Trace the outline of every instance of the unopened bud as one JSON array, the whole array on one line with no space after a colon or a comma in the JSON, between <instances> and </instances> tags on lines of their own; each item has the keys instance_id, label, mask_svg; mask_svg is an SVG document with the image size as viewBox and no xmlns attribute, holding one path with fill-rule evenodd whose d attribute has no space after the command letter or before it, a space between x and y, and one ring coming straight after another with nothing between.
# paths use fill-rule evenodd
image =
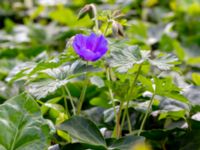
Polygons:
<instances>
[{"instance_id":1,"label":"unopened bud","mask_svg":"<svg viewBox=\"0 0 200 150\"><path fill-rule=\"evenodd\" d=\"M79 11L78 18L79 19L83 18L86 14L90 14L88 15L90 16L92 9L93 8L89 5L86 5Z\"/></svg>"},{"instance_id":2,"label":"unopened bud","mask_svg":"<svg viewBox=\"0 0 200 150\"><path fill-rule=\"evenodd\" d=\"M124 33L122 25L118 23L118 22L113 20L112 25L112 30L114 35L117 35L124 36Z\"/></svg>"},{"instance_id":3,"label":"unopened bud","mask_svg":"<svg viewBox=\"0 0 200 150\"><path fill-rule=\"evenodd\" d=\"M79 19L83 18L86 14L88 14L90 18L94 18L96 15L96 10L97 12L96 7L94 4L88 4L86 5L79 11L78 18Z\"/></svg>"}]
</instances>

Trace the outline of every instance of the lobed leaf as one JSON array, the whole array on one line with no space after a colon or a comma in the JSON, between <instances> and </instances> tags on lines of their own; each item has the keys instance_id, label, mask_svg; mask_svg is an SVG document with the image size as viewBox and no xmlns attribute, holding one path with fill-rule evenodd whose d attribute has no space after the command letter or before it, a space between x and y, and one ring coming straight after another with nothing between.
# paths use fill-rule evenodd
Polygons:
<instances>
[{"instance_id":1,"label":"lobed leaf","mask_svg":"<svg viewBox=\"0 0 200 150\"><path fill-rule=\"evenodd\" d=\"M149 56L149 51L140 51L139 47L137 46L127 46L127 44L125 49L125 47L121 48L114 48L114 49L111 53L111 57L108 61L110 66L112 67L116 67L118 72L123 73L127 72L128 70L132 68L134 64L140 64L147 60L147 59Z\"/></svg>"},{"instance_id":2,"label":"lobed leaf","mask_svg":"<svg viewBox=\"0 0 200 150\"><path fill-rule=\"evenodd\" d=\"M49 137L50 129L47 124L47 120L43 119L38 105L37 104L33 99L29 97L25 94L21 94L7 101L3 104L0 107L0 133L1 131L0 138L0 149L3 150L36 150L47 149L48 145L50 144Z\"/></svg>"},{"instance_id":3,"label":"lobed leaf","mask_svg":"<svg viewBox=\"0 0 200 150\"><path fill-rule=\"evenodd\" d=\"M175 63L178 59L173 55L169 54L155 59L148 59L151 65L155 66L161 70L168 70L174 66L174 61Z\"/></svg>"}]
</instances>

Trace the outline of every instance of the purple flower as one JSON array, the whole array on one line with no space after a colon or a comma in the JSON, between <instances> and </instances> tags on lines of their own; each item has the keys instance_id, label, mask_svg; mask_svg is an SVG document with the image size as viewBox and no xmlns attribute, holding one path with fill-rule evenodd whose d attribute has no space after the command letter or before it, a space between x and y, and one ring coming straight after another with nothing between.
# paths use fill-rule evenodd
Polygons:
<instances>
[{"instance_id":1,"label":"purple flower","mask_svg":"<svg viewBox=\"0 0 200 150\"><path fill-rule=\"evenodd\" d=\"M72 45L76 53L83 59L87 61L95 61L99 59L107 52L108 48L108 43L104 36L103 35L99 35L99 36L93 33L91 33L90 36L86 36L81 34L77 34L75 37Z\"/></svg>"}]
</instances>

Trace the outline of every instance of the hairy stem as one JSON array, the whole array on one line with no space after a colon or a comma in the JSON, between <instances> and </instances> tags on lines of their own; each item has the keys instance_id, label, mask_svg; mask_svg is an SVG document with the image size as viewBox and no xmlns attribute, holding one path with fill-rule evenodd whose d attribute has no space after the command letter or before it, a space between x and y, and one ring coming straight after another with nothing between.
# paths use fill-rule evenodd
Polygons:
<instances>
[{"instance_id":1,"label":"hairy stem","mask_svg":"<svg viewBox=\"0 0 200 150\"><path fill-rule=\"evenodd\" d=\"M142 132L143 128L148 116L149 112L150 112L153 101L154 100L155 92L154 92L150 101L146 112L141 124L140 128L138 132L138 136L140 136L141 132Z\"/></svg>"},{"instance_id":2,"label":"hairy stem","mask_svg":"<svg viewBox=\"0 0 200 150\"><path fill-rule=\"evenodd\" d=\"M86 91L87 89L87 84L85 84L83 88L80 96L79 103L77 110L77 114L79 115L81 111L84 100Z\"/></svg>"},{"instance_id":3,"label":"hairy stem","mask_svg":"<svg viewBox=\"0 0 200 150\"><path fill-rule=\"evenodd\" d=\"M80 99L79 97L79 102L77 110L77 115L79 115L81 111L85 96L88 84L88 80L87 73L88 62L87 61L86 68L85 77L84 86L81 92Z\"/></svg>"},{"instance_id":4,"label":"hairy stem","mask_svg":"<svg viewBox=\"0 0 200 150\"><path fill-rule=\"evenodd\" d=\"M68 109L67 100L64 88L62 86L62 90L64 101L65 111L67 116L70 117L70 114Z\"/></svg>"},{"instance_id":5,"label":"hairy stem","mask_svg":"<svg viewBox=\"0 0 200 150\"><path fill-rule=\"evenodd\" d=\"M127 119L129 132L130 134L132 131L132 127L130 118L128 110L127 111Z\"/></svg>"},{"instance_id":6,"label":"hairy stem","mask_svg":"<svg viewBox=\"0 0 200 150\"><path fill-rule=\"evenodd\" d=\"M70 101L73 111L73 115L76 115L76 110L75 106L73 102L73 99L69 90L67 86L68 85L64 86L65 89L69 97Z\"/></svg>"},{"instance_id":7,"label":"hairy stem","mask_svg":"<svg viewBox=\"0 0 200 150\"><path fill-rule=\"evenodd\" d=\"M127 103L126 106L124 113L123 111L123 115L121 124L121 128L123 128L125 121L126 117L127 119L129 132L130 134L132 131L132 127L129 114L128 112Z\"/></svg>"},{"instance_id":8,"label":"hairy stem","mask_svg":"<svg viewBox=\"0 0 200 150\"><path fill-rule=\"evenodd\" d=\"M132 98L130 98L133 92L138 78L142 68L142 64L140 64L137 72L132 84L130 89L127 95L126 101L127 100L126 106L123 116L121 126L121 128L123 128L125 120L126 116L127 118L129 130L129 133L133 132L132 131L132 127L128 111L130 100Z\"/></svg>"},{"instance_id":9,"label":"hairy stem","mask_svg":"<svg viewBox=\"0 0 200 150\"><path fill-rule=\"evenodd\" d=\"M128 96L128 102L129 104L131 94L133 93L136 83L142 68L142 64L143 63L139 64L139 67L133 82L129 93Z\"/></svg>"},{"instance_id":10,"label":"hairy stem","mask_svg":"<svg viewBox=\"0 0 200 150\"><path fill-rule=\"evenodd\" d=\"M94 16L94 18L93 18L95 22L95 26L97 30L99 30L99 26L98 19L96 6L93 4L91 4L93 10Z\"/></svg>"},{"instance_id":11,"label":"hairy stem","mask_svg":"<svg viewBox=\"0 0 200 150\"><path fill-rule=\"evenodd\" d=\"M117 111L115 105L114 97L113 92L110 86L110 68L106 68L106 71L107 79L109 82L108 88L109 90L110 97L112 102L112 106L114 110L115 119L116 125L116 135L115 133L116 137L118 135L119 127L120 123L118 122L117 115Z\"/></svg>"},{"instance_id":12,"label":"hairy stem","mask_svg":"<svg viewBox=\"0 0 200 150\"><path fill-rule=\"evenodd\" d=\"M116 125L119 125L117 126L116 127L117 138L120 138L121 136L121 129L122 129L120 125L121 112L122 112L124 102L122 102L124 101L120 102L119 110L117 114L117 121Z\"/></svg>"}]
</instances>

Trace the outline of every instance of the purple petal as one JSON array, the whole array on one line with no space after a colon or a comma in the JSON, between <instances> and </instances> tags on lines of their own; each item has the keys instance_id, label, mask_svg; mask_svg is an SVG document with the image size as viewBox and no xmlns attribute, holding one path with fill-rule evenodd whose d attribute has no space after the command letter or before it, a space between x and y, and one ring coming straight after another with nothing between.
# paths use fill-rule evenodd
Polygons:
<instances>
[{"instance_id":1,"label":"purple petal","mask_svg":"<svg viewBox=\"0 0 200 150\"><path fill-rule=\"evenodd\" d=\"M73 44L74 45L75 43L78 48L83 47L85 47L87 38L88 37L81 34L77 34L75 37Z\"/></svg>"},{"instance_id":2,"label":"purple petal","mask_svg":"<svg viewBox=\"0 0 200 150\"><path fill-rule=\"evenodd\" d=\"M82 58L87 61L95 61L99 59L107 52L108 48L108 43L104 36L103 35L99 36L93 33L91 33L90 36L85 36L81 34L76 35L74 41L72 45L76 53Z\"/></svg>"},{"instance_id":3,"label":"purple petal","mask_svg":"<svg viewBox=\"0 0 200 150\"><path fill-rule=\"evenodd\" d=\"M101 58L102 56L102 54L98 52L94 54L96 55L95 56L92 61L95 61Z\"/></svg>"},{"instance_id":4,"label":"purple petal","mask_svg":"<svg viewBox=\"0 0 200 150\"><path fill-rule=\"evenodd\" d=\"M97 44L98 38L98 36L96 34L92 33L91 33L89 37L87 39L86 44L86 48L92 50L92 52L95 48Z\"/></svg>"},{"instance_id":5,"label":"purple petal","mask_svg":"<svg viewBox=\"0 0 200 150\"><path fill-rule=\"evenodd\" d=\"M97 56L97 54L90 50L85 48L81 48L77 54L82 58L87 61L93 61Z\"/></svg>"},{"instance_id":6,"label":"purple petal","mask_svg":"<svg viewBox=\"0 0 200 150\"><path fill-rule=\"evenodd\" d=\"M101 35L98 39L98 44L95 50L93 51L96 52L100 52L102 55L106 53L108 49L108 43L106 39L105 39L103 35Z\"/></svg>"}]
</instances>

